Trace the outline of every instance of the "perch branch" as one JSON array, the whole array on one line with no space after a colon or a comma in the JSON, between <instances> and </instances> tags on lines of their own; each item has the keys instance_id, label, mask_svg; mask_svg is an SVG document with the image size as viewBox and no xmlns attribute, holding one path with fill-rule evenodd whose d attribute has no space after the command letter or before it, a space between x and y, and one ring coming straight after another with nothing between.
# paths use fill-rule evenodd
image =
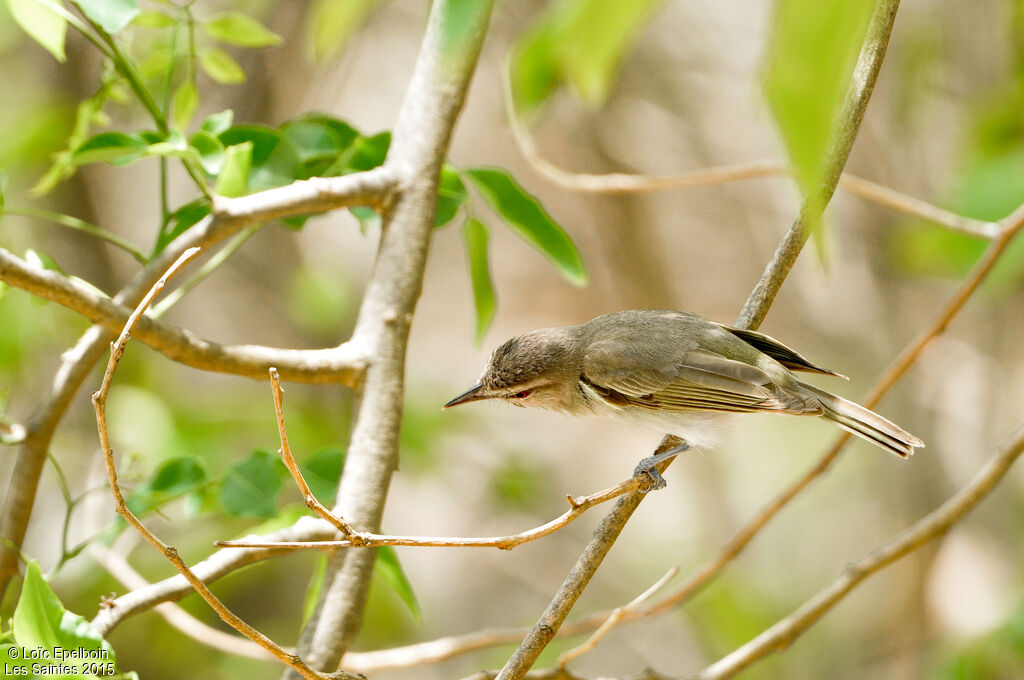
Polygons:
<instances>
[{"instance_id":1,"label":"perch branch","mask_svg":"<svg viewBox=\"0 0 1024 680\"><path fill-rule=\"evenodd\" d=\"M650 487L649 475L641 474L624 481L617 485L584 497L569 497L570 509L558 517L544 524L516 534L496 537L445 537L389 535L361 532L353 539L339 540L281 542L255 541L217 541L216 546L223 548L272 548L280 550L328 549L390 546L421 547L458 547L493 548L509 550L557 531L575 520L592 507L625 494Z\"/></svg>"}]
</instances>

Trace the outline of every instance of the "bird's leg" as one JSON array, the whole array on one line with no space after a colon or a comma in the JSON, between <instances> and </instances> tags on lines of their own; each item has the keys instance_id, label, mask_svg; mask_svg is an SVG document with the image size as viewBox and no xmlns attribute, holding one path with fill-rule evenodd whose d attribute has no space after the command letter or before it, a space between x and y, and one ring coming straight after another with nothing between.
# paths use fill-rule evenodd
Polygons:
<instances>
[{"instance_id":1,"label":"bird's leg","mask_svg":"<svg viewBox=\"0 0 1024 680\"><path fill-rule=\"evenodd\" d=\"M684 442L679 445L666 451L642 459L638 464L634 471L634 476L645 474L650 478L652 483L643 493L653 490L658 490L666 486L666 482L660 473L656 468L659 464L676 456L681 453L690 449L689 443Z\"/></svg>"}]
</instances>

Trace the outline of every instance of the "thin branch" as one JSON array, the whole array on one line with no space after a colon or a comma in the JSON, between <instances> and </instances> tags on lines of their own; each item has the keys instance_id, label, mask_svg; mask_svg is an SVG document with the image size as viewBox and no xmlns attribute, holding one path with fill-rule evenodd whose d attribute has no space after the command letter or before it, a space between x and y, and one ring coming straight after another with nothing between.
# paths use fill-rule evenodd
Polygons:
<instances>
[{"instance_id":1,"label":"thin branch","mask_svg":"<svg viewBox=\"0 0 1024 680\"><path fill-rule=\"evenodd\" d=\"M355 543L361 542L362 535L357 535L356 531L344 519L333 514L315 497L304 478L291 450L287 435L283 411L283 389L280 383L280 377L276 368L271 367L269 371L270 381L281 445L279 452L283 462L299 488L304 500L305 505L312 511L335 527L345 537Z\"/></svg>"},{"instance_id":2,"label":"thin branch","mask_svg":"<svg viewBox=\"0 0 1024 680\"><path fill-rule=\"evenodd\" d=\"M595 174L569 171L542 157L526 125L516 114L513 103L508 60L503 66L505 112L514 140L521 155L538 174L564 189L577 192L612 194L650 193L697 188L764 177L786 177L791 174L789 168L779 161L768 159L761 159L660 176L619 173ZM840 177L838 185L840 189L866 200L902 213L920 218L956 231L986 238L993 238L999 232L995 223L971 218L949 211L917 198L845 172Z\"/></svg>"},{"instance_id":3,"label":"thin branch","mask_svg":"<svg viewBox=\"0 0 1024 680\"><path fill-rule=\"evenodd\" d=\"M570 509L547 523L515 534L495 537L467 537L407 536L359 532L351 539L337 540L278 542L239 540L235 541L216 541L215 546L223 548L272 548L282 550L357 548L368 548L386 546L425 547L492 548L511 550L523 544L551 534L574 521L592 507L629 493L649 490L651 482L648 475L640 474L611 487L584 497L568 497Z\"/></svg>"},{"instance_id":4,"label":"thin branch","mask_svg":"<svg viewBox=\"0 0 1024 680\"><path fill-rule=\"evenodd\" d=\"M173 360L197 369L263 379L271 366L277 366L286 379L310 383L334 383L356 388L360 383L366 362L364 352L354 343L344 343L334 348L310 349L275 348L256 345L225 345L199 338L187 330L144 315L138 322L132 336ZM131 314L130 309L54 271L34 267L0 247L0 280L43 298L56 302L111 330L120 330Z\"/></svg>"},{"instance_id":5,"label":"thin branch","mask_svg":"<svg viewBox=\"0 0 1024 680\"><path fill-rule=\"evenodd\" d=\"M557 666L564 669L570 661L594 649L601 640L619 623L625 619L629 612L637 609L659 591L670 580L679 572L678 567L673 566L665 575L635 599L623 606L613 610L599 628L582 644L563 653L558 659Z\"/></svg>"},{"instance_id":6,"label":"thin branch","mask_svg":"<svg viewBox=\"0 0 1024 680\"><path fill-rule=\"evenodd\" d=\"M636 490L620 499L613 510L604 518L540 618L510 658L497 676L497 680L520 680L536 661L540 654L555 636L570 611L597 570L635 510L646 496L646 491ZM665 452L684 444L682 440L672 435L666 435L654 454ZM673 459L669 459L655 467L662 474Z\"/></svg>"},{"instance_id":7,"label":"thin branch","mask_svg":"<svg viewBox=\"0 0 1024 680\"><path fill-rule=\"evenodd\" d=\"M139 263L145 265L146 261L146 256L130 242L113 233L103 229L84 220L68 215L51 211L24 207L5 207L3 211L4 215L13 215L46 220L65 227L85 233L103 240L119 248L130 255Z\"/></svg>"},{"instance_id":8,"label":"thin branch","mask_svg":"<svg viewBox=\"0 0 1024 680\"><path fill-rule=\"evenodd\" d=\"M851 591L869 576L894 563L930 541L943 535L990 493L1024 451L1024 425L1007 440L967 485L939 507L913 525L879 546L864 558L848 568L841 577L806 601L802 606L738 649L693 676L691 680L725 680L768 654L785 648Z\"/></svg>"},{"instance_id":9,"label":"thin branch","mask_svg":"<svg viewBox=\"0 0 1024 680\"><path fill-rule=\"evenodd\" d=\"M127 506L117 478L117 470L107 428L106 415L106 402L117 365L123 355L133 326L170 277L193 256L200 251L199 247L186 250L157 281L135 309L121 333L112 346L109 360L99 390L92 395L101 446L117 512L148 542L174 565L196 591L217 613L223 621L262 647L306 678L319 680L322 676L308 666L298 657L285 651L268 638L230 611L195 574L181 558L176 549L164 543L143 524Z\"/></svg>"},{"instance_id":10,"label":"thin branch","mask_svg":"<svg viewBox=\"0 0 1024 680\"><path fill-rule=\"evenodd\" d=\"M229 654L260 660L272 660L275 658L261 647L247 638L228 634L197 619L176 604L164 603L155 607L155 611L176 630L199 643ZM86 549L91 557L124 586L131 590L151 588L153 584L147 581L120 555L100 544L93 542Z\"/></svg>"},{"instance_id":11,"label":"thin branch","mask_svg":"<svg viewBox=\"0 0 1024 680\"><path fill-rule=\"evenodd\" d=\"M741 328L756 330L764 319L782 285L810 235L811 227L820 217L833 195L850 153L883 62L900 0L880 0L875 8L842 109L839 114L829 151L824 163L820 187L816 195L805 197L798 215L780 242L771 260L742 308L735 325Z\"/></svg>"}]
</instances>

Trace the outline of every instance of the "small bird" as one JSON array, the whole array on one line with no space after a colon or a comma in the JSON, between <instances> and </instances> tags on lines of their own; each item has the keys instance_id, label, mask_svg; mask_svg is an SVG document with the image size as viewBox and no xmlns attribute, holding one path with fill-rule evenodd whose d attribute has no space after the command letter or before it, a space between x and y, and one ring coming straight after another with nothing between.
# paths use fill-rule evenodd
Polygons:
<instances>
[{"instance_id":1,"label":"small bird","mask_svg":"<svg viewBox=\"0 0 1024 680\"><path fill-rule=\"evenodd\" d=\"M541 407L576 415L604 415L618 417L628 422L654 425L685 440L688 445L642 461L636 471L650 473L658 488L664 482L651 469L653 465L687 448L712 443L724 417L732 413L771 413L818 416L904 459L924 442L871 410L799 380L794 370L845 377L815 364L766 334L719 324L692 313L662 310L630 310L600 316L580 325L538 330L510 339L495 350L477 384L445 404L443 409L484 399L501 399L519 406Z\"/></svg>"}]
</instances>

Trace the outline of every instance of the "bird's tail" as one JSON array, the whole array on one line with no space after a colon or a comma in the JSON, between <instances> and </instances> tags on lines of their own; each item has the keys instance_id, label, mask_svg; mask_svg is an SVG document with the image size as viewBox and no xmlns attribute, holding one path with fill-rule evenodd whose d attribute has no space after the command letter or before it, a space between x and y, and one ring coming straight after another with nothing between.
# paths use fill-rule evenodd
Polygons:
<instances>
[{"instance_id":1,"label":"bird's tail","mask_svg":"<svg viewBox=\"0 0 1024 680\"><path fill-rule=\"evenodd\" d=\"M802 382L801 386L815 395L822 405L823 409L822 417L834 422L840 427L902 458L908 458L916 448L925 446L923 441L876 413L860 405Z\"/></svg>"}]
</instances>

